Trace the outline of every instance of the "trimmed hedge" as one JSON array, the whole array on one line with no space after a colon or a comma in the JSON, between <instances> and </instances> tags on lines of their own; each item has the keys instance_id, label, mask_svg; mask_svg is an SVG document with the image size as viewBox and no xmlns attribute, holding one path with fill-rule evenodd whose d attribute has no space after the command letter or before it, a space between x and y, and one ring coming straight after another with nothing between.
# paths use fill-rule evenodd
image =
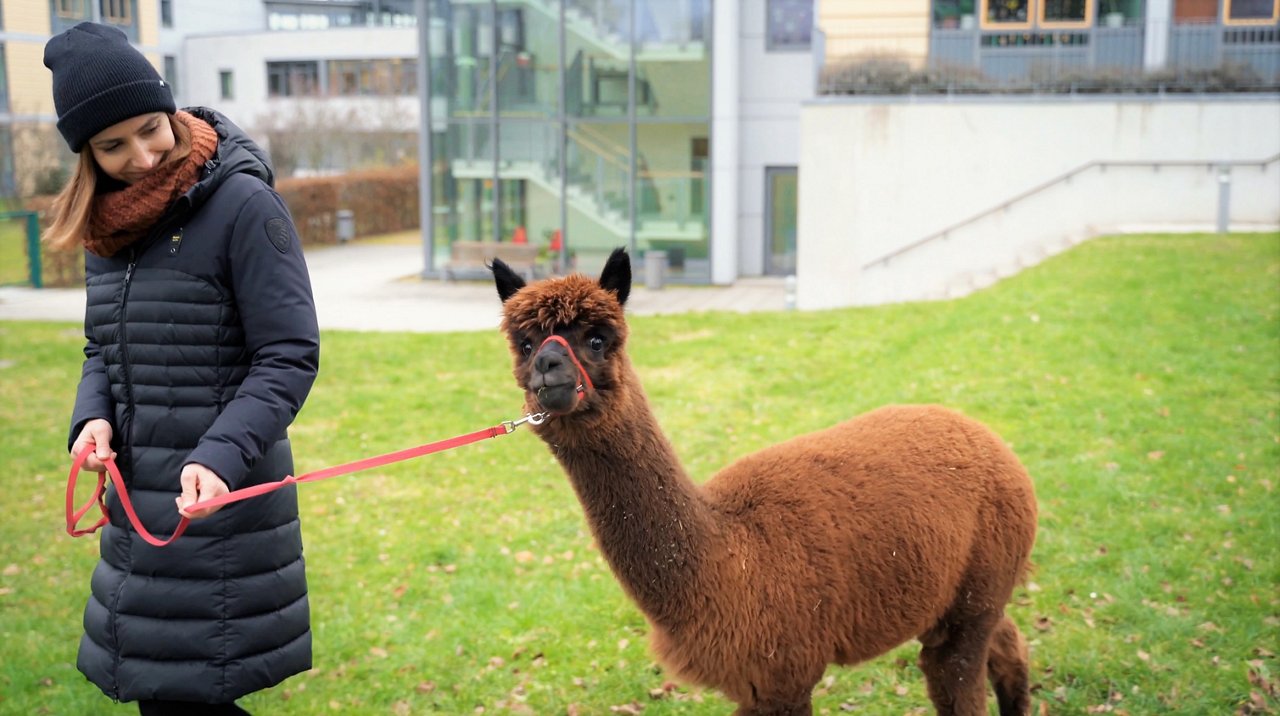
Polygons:
<instances>
[{"instance_id":1,"label":"trimmed hedge","mask_svg":"<svg viewBox=\"0 0 1280 716\"><path fill-rule=\"evenodd\" d=\"M371 170L325 177L281 179L276 187L293 217L303 245L338 243L336 212L345 208L354 212L356 236L369 236L419 228L417 165ZM84 285L83 253L79 251L61 252L42 247L42 280L46 287L70 287ZM36 196L23 201L25 209L39 212L41 232L48 227L53 196Z\"/></svg>"},{"instance_id":2,"label":"trimmed hedge","mask_svg":"<svg viewBox=\"0 0 1280 716\"><path fill-rule=\"evenodd\" d=\"M282 179L276 186L292 215L304 244L333 244L338 242L336 213L344 208L354 213L356 236L369 236L419 228L418 173L416 165L385 169L370 170L326 177Z\"/></svg>"}]
</instances>

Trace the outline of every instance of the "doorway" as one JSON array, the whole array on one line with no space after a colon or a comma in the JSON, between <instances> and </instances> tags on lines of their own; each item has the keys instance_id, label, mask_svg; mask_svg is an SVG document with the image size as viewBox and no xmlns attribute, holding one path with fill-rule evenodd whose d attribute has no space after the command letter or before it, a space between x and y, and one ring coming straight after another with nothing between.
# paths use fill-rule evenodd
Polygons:
<instances>
[{"instance_id":1,"label":"doorway","mask_svg":"<svg viewBox=\"0 0 1280 716\"><path fill-rule=\"evenodd\" d=\"M794 274L796 267L796 249L798 194L798 171L795 166L787 167L766 167L765 228L765 249L764 271L765 275L782 276Z\"/></svg>"}]
</instances>

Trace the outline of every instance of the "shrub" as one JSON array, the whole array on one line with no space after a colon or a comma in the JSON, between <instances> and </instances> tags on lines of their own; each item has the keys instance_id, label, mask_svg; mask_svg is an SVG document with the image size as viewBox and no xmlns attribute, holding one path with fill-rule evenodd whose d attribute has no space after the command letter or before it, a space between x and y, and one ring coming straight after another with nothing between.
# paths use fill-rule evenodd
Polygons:
<instances>
[{"instance_id":1,"label":"shrub","mask_svg":"<svg viewBox=\"0 0 1280 716\"><path fill-rule=\"evenodd\" d=\"M289 208L304 244L332 244L338 242L336 216L337 210L348 209L355 213L356 236L365 236L413 229L419 226L418 180L417 167L413 165L387 169L378 169L325 177L281 179L276 187Z\"/></svg>"}]
</instances>

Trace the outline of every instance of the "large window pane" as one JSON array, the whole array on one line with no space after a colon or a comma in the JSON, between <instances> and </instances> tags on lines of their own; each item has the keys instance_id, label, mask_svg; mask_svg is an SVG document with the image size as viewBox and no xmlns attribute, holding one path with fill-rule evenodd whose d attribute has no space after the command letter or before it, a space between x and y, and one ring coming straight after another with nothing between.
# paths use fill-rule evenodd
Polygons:
<instances>
[{"instance_id":1,"label":"large window pane","mask_svg":"<svg viewBox=\"0 0 1280 716\"><path fill-rule=\"evenodd\" d=\"M320 94L320 84L319 63L315 61L295 61L291 62L267 62L268 84L268 96L273 97L312 96Z\"/></svg>"},{"instance_id":2,"label":"large window pane","mask_svg":"<svg viewBox=\"0 0 1280 716\"><path fill-rule=\"evenodd\" d=\"M595 3L587 3L575 9L576 21L569 24L565 31L567 65L565 75L566 113L572 116L589 117L624 117L628 115L629 75L631 51L629 28L628 2L624 0L601 0Z\"/></svg>"},{"instance_id":3,"label":"large window pane","mask_svg":"<svg viewBox=\"0 0 1280 716\"><path fill-rule=\"evenodd\" d=\"M523 2L510 7L499 6L498 23L499 64L497 71L497 81L499 108L504 115L551 118L558 113L560 75L558 15L548 12L533 11Z\"/></svg>"},{"instance_id":4,"label":"large window pane","mask_svg":"<svg viewBox=\"0 0 1280 716\"><path fill-rule=\"evenodd\" d=\"M636 25L646 31L637 42L637 100L636 115L641 118L651 116L692 118L709 116L710 112L710 66L708 8L705 0L648 0L637 6L637 14L644 8L649 19Z\"/></svg>"},{"instance_id":5,"label":"large window pane","mask_svg":"<svg viewBox=\"0 0 1280 716\"><path fill-rule=\"evenodd\" d=\"M765 260L766 273L773 275L786 275L795 273L798 205L798 173L795 167L768 167L766 171L766 216L768 236L768 245Z\"/></svg>"},{"instance_id":6,"label":"large window pane","mask_svg":"<svg viewBox=\"0 0 1280 716\"><path fill-rule=\"evenodd\" d=\"M492 213L495 207L493 187L494 163L492 133L487 122L450 122L446 133L437 136L432 149L443 165L441 205L435 208L438 229L443 228L443 235L438 231L436 237L438 244L460 240L489 240L493 238Z\"/></svg>"},{"instance_id":7,"label":"large window pane","mask_svg":"<svg viewBox=\"0 0 1280 716\"><path fill-rule=\"evenodd\" d=\"M567 130L566 165L566 198L568 221L568 249L576 260L576 267L586 272L598 270L612 248L629 245L631 229L629 129L625 122L570 122Z\"/></svg>"},{"instance_id":8,"label":"large window pane","mask_svg":"<svg viewBox=\"0 0 1280 716\"><path fill-rule=\"evenodd\" d=\"M559 128L555 122L510 119L500 124L500 136L498 169L501 184L499 213L500 217L499 240L532 244L542 248L542 260L545 265L553 261L549 248L556 231L560 229L558 156Z\"/></svg>"},{"instance_id":9,"label":"large window pane","mask_svg":"<svg viewBox=\"0 0 1280 716\"><path fill-rule=\"evenodd\" d=\"M0 198L16 196L17 192L14 161L13 144L10 126L6 125L0 125ZM0 53L4 48L0 47Z\"/></svg>"},{"instance_id":10,"label":"large window pane","mask_svg":"<svg viewBox=\"0 0 1280 716\"><path fill-rule=\"evenodd\" d=\"M485 5L458 5L452 7L450 30L448 34L449 52L445 57L435 61L443 63L452 72L449 86L452 91L449 101L451 115L456 117L485 116L492 110L491 97L492 85L490 73L494 49L494 16L491 6Z\"/></svg>"},{"instance_id":11,"label":"large window pane","mask_svg":"<svg viewBox=\"0 0 1280 716\"><path fill-rule=\"evenodd\" d=\"M667 252L672 277L704 280L710 277L706 178L709 171L708 125L704 122L694 123L650 123L637 126L638 166L636 176L636 243L639 250L659 249Z\"/></svg>"},{"instance_id":12,"label":"large window pane","mask_svg":"<svg viewBox=\"0 0 1280 716\"><path fill-rule=\"evenodd\" d=\"M7 77L5 47L4 43L0 43L0 112L8 112L10 108L8 96Z\"/></svg>"}]
</instances>

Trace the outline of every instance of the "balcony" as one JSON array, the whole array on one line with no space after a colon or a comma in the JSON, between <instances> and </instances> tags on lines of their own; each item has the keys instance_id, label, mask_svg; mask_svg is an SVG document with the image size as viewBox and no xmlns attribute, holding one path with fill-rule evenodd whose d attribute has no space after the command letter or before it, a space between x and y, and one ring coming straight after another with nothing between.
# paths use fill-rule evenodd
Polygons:
<instances>
[{"instance_id":1,"label":"balcony","mask_svg":"<svg viewBox=\"0 0 1280 716\"><path fill-rule=\"evenodd\" d=\"M1226 25L1215 22L1170 22L1148 23L1131 19L1123 23L1066 29L1029 28L1012 30L972 27L934 27L928 31L928 55L923 67L913 67L905 60L880 57L829 59L821 71L819 91L823 94L871 94L1145 92L1272 92L1280 90L1280 25Z\"/></svg>"}]
</instances>

